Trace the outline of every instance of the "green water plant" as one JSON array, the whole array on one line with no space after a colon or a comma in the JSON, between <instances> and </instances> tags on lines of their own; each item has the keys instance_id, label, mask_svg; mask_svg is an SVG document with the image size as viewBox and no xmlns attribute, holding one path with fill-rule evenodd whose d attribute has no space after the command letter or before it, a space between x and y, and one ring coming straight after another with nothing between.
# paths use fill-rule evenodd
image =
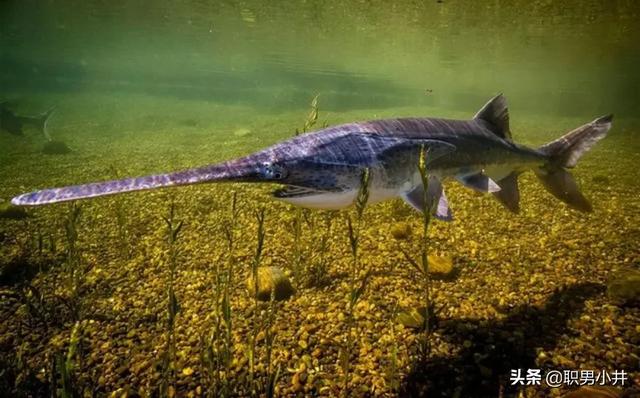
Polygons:
<instances>
[{"instance_id":1,"label":"green water plant","mask_svg":"<svg viewBox=\"0 0 640 398\"><path fill-rule=\"evenodd\" d=\"M256 248L251 266L251 274L253 286L253 300L254 306L252 324L252 331L249 337L248 353L249 369L249 386L252 396L258 395L255 386L256 339L261 330L260 309L260 304L258 300L258 294L259 290L258 281L258 270L261 262L264 245L265 232L264 227L265 212L263 208L255 212L257 227L257 239ZM274 295L275 289L273 287L271 295Z\"/></svg>"},{"instance_id":2,"label":"green water plant","mask_svg":"<svg viewBox=\"0 0 640 398\"><path fill-rule=\"evenodd\" d=\"M293 256L292 267L294 278L297 282L301 282L303 278L302 272L303 264L303 244L302 239L304 212L305 210L296 206L292 228L293 232ZM311 128L316 124L319 115L318 100L320 94L316 94L311 101L309 114L308 114L303 126L302 133L306 133ZM301 132L299 129L295 129L295 134L297 137Z\"/></svg>"},{"instance_id":3,"label":"green water plant","mask_svg":"<svg viewBox=\"0 0 640 398\"><path fill-rule=\"evenodd\" d=\"M266 398L271 398L275 396L275 387L281 375L281 367L279 363L273 364L272 356L277 334L274 327L278 306L277 308L275 293L276 295L276 290L272 288L271 297L265 318L265 348L266 378L266 384L262 389Z\"/></svg>"},{"instance_id":4,"label":"green water plant","mask_svg":"<svg viewBox=\"0 0 640 398\"><path fill-rule=\"evenodd\" d=\"M432 209L427 196L429 180L427 164L429 154L424 145L420 148L418 165L417 166L423 186L422 233L420 244L420 256L419 260L415 260L406 250L401 249L404 256L407 261L420 276L422 281L422 300L424 307L419 309L401 313L397 316L399 320L405 319L405 324L412 320L423 324L421 326L422 333L419 340L418 354L421 361L425 361L429 358L431 350L431 344L432 324L434 320L434 312L435 305L432 298L431 276L429 268L429 241L428 232L431 220L431 215Z\"/></svg>"},{"instance_id":5,"label":"green water plant","mask_svg":"<svg viewBox=\"0 0 640 398\"><path fill-rule=\"evenodd\" d=\"M176 346L175 323L176 318L180 310L180 306L174 290L175 279L177 270L179 250L178 245L178 241L182 228L184 224L182 220L177 220L175 204L172 202L169 209L168 216L163 217L167 229L166 233L168 248L168 269L166 285L167 291L167 315L165 348L162 359L162 378L159 393L162 397L169 395L169 390L174 388L173 384L175 377L175 364Z\"/></svg>"},{"instance_id":6,"label":"green water plant","mask_svg":"<svg viewBox=\"0 0 640 398\"><path fill-rule=\"evenodd\" d=\"M39 257L41 258L43 254L45 246L44 245L44 235L40 227L36 227L36 232L34 238L34 246Z\"/></svg>"},{"instance_id":7,"label":"green water plant","mask_svg":"<svg viewBox=\"0 0 640 398\"><path fill-rule=\"evenodd\" d=\"M117 233L118 249L120 256L124 259L128 259L131 255L131 250L129 242L129 232L127 226L127 222L126 205L124 197L120 196L113 197L114 211L114 216L117 228ZM111 173L115 179L121 178L120 173L113 164L110 168Z\"/></svg>"},{"instance_id":8,"label":"green water plant","mask_svg":"<svg viewBox=\"0 0 640 398\"><path fill-rule=\"evenodd\" d=\"M301 131L298 129L295 130L295 134L296 136L302 133L305 133L311 129L316 123L319 115L318 100L320 94L316 94L313 98L311 102L310 107L311 108L303 126Z\"/></svg>"},{"instance_id":9,"label":"green water plant","mask_svg":"<svg viewBox=\"0 0 640 398\"><path fill-rule=\"evenodd\" d=\"M308 114L307 119L303 127L303 132L306 132L310 130L316 123L318 119L319 112L318 105L318 99L320 94L316 94L312 100L310 113Z\"/></svg>"},{"instance_id":10,"label":"green water plant","mask_svg":"<svg viewBox=\"0 0 640 398\"><path fill-rule=\"evenodd\" d=\"M56 384L56 396L63 398L72 398L80 396L75 377L75 369L78 367L77 360L81 331L81 323L77 320L72 329L67 350L65 354L59 352L55 354L54 365L54 381L58 375L58 380Z\"/></svg>"},{"instance_id":11,"label":"green water plant","mask_svg":"<svg viewBox=\"0 0 640 398\"><path fill-rule=\"evenodd\" d=\"M47 330L52 320L51 317L51 312L45 297L41 290L37 288L31 283L25 283L17 292L17 297L24 306L28 315L29 322L32 323L30 327L35 328L38 324L43 326L44 329Z\"/></svg>"},{"instance_id":12,"label":"green water plant","mask_svg":"<svg viewBox=\"0 0 640 398\"><path fill-rule=\"evenodd\" d=\"M272 397L275 393L275 387L280 375L280 366L272 364L272 357L276 336L274 325L278 307L277 300L282 298L278 297L278 286L275 280L270 289L269 301L266 305L260 302L259 294L260 290L259 272L263 254L265 237L265 210L262 208L255 213L257 227L256 248L254 252L251 269L251 282L254 288L250 289L253 295L252 327L247 352L249 363L249 379L248 388L252 396L263 396ZM263 377L257 378L256 372L258 357L258 338L261 334L263 337L264 347L262 356L264 360L262 368L267 372ZM263 271L272 271L269 267Z\"/></svg>"},{"instance_id":13,"label":"green water plant","mask_svg":"<svg viewBox=\"0 0 640 398\"><path fill-rule=\"evenodd\" d=\"M305 283L307 287L322 286L328 282L329 266L331 261L330 250L330 241L332 234L333 221L336 213L333 211L324 212L320 217L320 232L311 234L313 237L320 236L312 241L317 245L312 245L311 252L308 256L308 261L305 267Z\"/></svg>"},{"instance_id":14,"label":"green water plant","mask_svg":"<svg viewBox=\"0 0 640 398\"><path fill-rule=\"evenodd\" d=\"M226 246L226 261L222 262L222 258L215 262L214 301L215 305L213 315L213 326L209 334L202 337L201 362L203 363L205 372L208 377L208 389L207 393L209 397L226 397L231 395L232 391L229 377L233 346L232 335L232 309L230 303L230 283L232 283L236 259L236 239L237 221L239 217L239 211L237 199L237 193L233 192L229 213L221 226Z\"/></svg>"},{"instance_id":15,"label":"green water plant","mask_svg":"<svg viewBox=\"0 0 640 398\"><path fill-rule=\"evenodd\" d=\"M356 320L354 314L355 308L365 291L370 277L370 270L360 270L360 249L359 251L364 212L369 196L370 170L366 168L362 170L359 190L355 200L355 208L356 212L355 219L348 214L346 216L348 235L352 258L350 274L349 276L351 288L348 298L346 313L347 333L339 354L339 361L343 377L343 383L342 396L349 396L350 366L351 368L350 359L358 335Z\"/></svg>"},{"instance_id":16,"label":"green water plant","mask_svg":"<svg viewBox=\"0 0 640 398\"><path fill-rule=\"evenodd\" d=\"M292 262L292 269L294 278L298 283L302 278L302 262L303 244L302 239L303 213L303 209L297 206L294 211L294 216L292 224L293 238L293 249L292 253L293 257Z\"/></svg>"},{"instance_id":17,"label":"green water plant","mask_svg":"<svg viewBox=\"0 0 640 398\"><path fill-rule=\"evenodd\" d=\"M49 225L44 224L35 217L31 222L25 224L28 238L24 241L20 241L21 251L25 257L29 257L40 265L47 258L55 257L57 250L57 246Z\"/></svg>"},{"instance_id":18,"label":"green water plant","mask_svg":"<svg viewBox=\"0 0 640 398\"><path fill-rule=\"evenodd\" d=\"M69 205L69 210L64 223L66 240L67 244L66 253L65 269L67 276L67 287L69 294L69 299L67 304L72 314L73 320L79 320L81 313L81 306L79 294L81 285L85 271L82 266L80 252L78 246L78 241L79 235L78 228L81 215L81 207L74 202Z\"/></svg>"},{"instance_id":19,"label":"green water plant","mask_svg":"<svg viewBox=\"0 0 640 398\"><path fill-rule=\"evenodd\" d=\"M349 244L352 256L351 276L354 280L358 279L360 256L359 247L361 235L363 215L369 196L370 169L366 168L361 173L360 187L355 202L356 215L355 220L348 214L346 218L348 231Z\"/></svg>"}]
</instances>

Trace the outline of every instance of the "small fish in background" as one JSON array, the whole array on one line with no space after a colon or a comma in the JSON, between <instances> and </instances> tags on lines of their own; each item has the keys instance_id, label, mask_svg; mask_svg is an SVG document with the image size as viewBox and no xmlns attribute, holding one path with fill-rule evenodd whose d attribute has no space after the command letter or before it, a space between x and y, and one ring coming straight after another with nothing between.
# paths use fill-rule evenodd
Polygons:
<instances>
[{"instance_id":1,"label":"small fish in background","mask_svg":"<svg viewBox=\"0 0 640 398\"><path fill-rule=\"evenodd\" d=\"M50 108L49 110L38 116L22 116L16 114L8 108L8 102L0 102L0 130L4 130L10 134L17 136L24 136L23 127L27 126L31 126L41 131L45 139L41 153L49 155L57 155L70 153L71 149L62 141L52 139L48 129L48 122L55 111L55 107Z\"/></svg>"},{"instance_id":2,"label":"small fish in background","mask_svg":"<svg viewBox=\"0 0 640 398\"><path fill-rule=\"evenodd\" d=\"M0 129L16 136L24 136L23 127L27 126L31 126L41 131L47 141L52 141L47 129L47 124L51 116L54 112L56 108L52 108L38 116L24 116L18 115L9 109L9 104L6 102L0 102Z\"/></svg>"},{"instance_id":3,"label":"small fish in background","mask_svg":"<svg viewBox=\"0 0 640 398\"><path fill-rule=\"evenodd\" d=\"M400 118L343 124L300 135L244 157L202 167L171 173L36 191L13 198L12 204L31 206L156 188L212 182L237 182L272 183L285 185L273 193L275 198L304 207L326 209L339 209L353 205L360 189L362 170L368 168L371 172L369 203L400 197L417 210L431 209L435 218L446 221L453 219L442 184L443 179L452 178L467 187L482 193L490 193L509 210L517 214L519 210L518 176L531 169L550 193L573 208L587 213L592 210L591 204L582 194L568 169L575 167L580 157L606 135L611 126L612 115L600 117L538 148L529 148L514 142L511 135L506 99L499 94L485 104L470 120L458 120L435 118ZM428 187L424 186L417 168L422 153L426 153L426 161L429 174Z\"/></svg>"}]
</instances>

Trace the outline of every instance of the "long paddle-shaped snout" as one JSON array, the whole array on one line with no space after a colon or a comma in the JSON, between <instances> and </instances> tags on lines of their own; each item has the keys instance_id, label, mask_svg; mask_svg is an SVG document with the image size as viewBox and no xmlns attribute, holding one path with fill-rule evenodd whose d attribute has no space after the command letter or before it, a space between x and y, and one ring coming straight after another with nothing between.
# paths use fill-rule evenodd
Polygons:
<instances>
[{"instance_id":1,"label":"long paddle-shaped snout","mask_svg":"<svg viewBox=\"0 0 640 398\"><path fill-rule=\"evenodd\" d=\"M251 155L246 157L207 166L170 173L131 178L57 188L40 190L14 197L10 203L21 206L33 206L109 195L128 192L147 190L157 188L213 182L250 182L263 180L263 173L264 167L255 156Z\"/></svg>"}]
</instances>

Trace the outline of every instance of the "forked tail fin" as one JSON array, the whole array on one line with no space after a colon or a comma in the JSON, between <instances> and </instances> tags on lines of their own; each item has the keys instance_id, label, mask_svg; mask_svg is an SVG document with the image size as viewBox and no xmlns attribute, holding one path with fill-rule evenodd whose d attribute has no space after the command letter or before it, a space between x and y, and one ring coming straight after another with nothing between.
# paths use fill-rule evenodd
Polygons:
<instances>
[{"instance_id":1,"label":"forked tail fin","mask_svg":"<svg viewBox=\"0 0 640 398\"><path fill-rule=\"evenodd\" d=\"M550 157L548 163L534 171L547 190L556 197L575 209L589 213L592 209L590 202L583 196L571 174L566 169L573 168L582 155L592 148L595 143L605 137L610 128L613 115L608 115L599 118L589 123L579 127L559 138L540 147L539 151Z\"/></svg>"}]
</instances>

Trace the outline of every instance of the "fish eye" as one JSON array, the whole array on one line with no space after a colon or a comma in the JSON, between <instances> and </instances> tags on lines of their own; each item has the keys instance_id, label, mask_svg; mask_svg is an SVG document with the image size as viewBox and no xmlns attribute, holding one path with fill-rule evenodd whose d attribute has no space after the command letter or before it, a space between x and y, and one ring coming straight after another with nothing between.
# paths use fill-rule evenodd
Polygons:
<instances>
[{"instance_id":1,"label":"fish eye","mask_svg":"<svg viewBox=\"0 0 640 398\"><path fill-rule=\"evenodd\" d=\"M273 163L264 163L262 168L262 172L263 176L267 179L274 180L280 180L286 177L287 174L285 169L281 166Z\"/></svg>"}]
</instances>

